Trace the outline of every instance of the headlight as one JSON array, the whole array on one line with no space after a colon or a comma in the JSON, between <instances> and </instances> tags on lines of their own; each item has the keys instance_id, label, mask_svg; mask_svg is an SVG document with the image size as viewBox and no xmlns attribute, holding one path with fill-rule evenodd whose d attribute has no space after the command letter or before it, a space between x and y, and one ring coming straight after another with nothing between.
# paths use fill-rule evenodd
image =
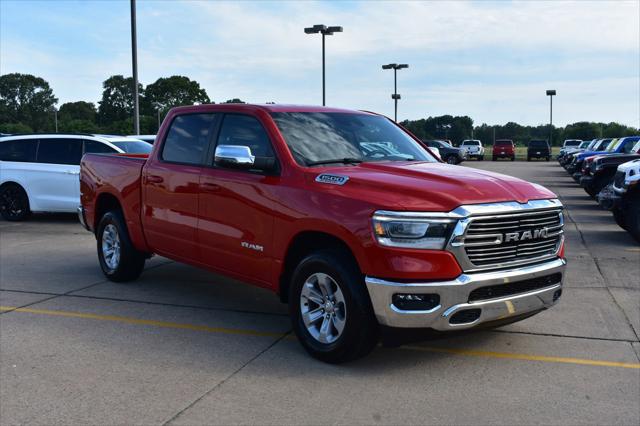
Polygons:
<instances>
[{"instance_id":1,"label":"headlight","mask_svg":"<svg viewBox=\"0 0 640 426\"><path fill-rule=\"evenodd\" d=\"M414 214L410 213L403 213L395 212L392 214L378 213L377 211L372 220L374 233L379 244L384 246L421 249L430 249L441 250L445 247L453 229L456 223L456 219L440 218L418 217Z\"/></svg>"}]
</instances>

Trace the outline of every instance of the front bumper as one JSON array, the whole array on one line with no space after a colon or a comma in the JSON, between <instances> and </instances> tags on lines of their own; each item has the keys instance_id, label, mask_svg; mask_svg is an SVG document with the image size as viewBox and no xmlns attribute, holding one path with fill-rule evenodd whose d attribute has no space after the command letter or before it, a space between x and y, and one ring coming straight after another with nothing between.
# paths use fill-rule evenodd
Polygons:
<instances>
[{"instance_id":1,"label":"front bumper","mask_svg":"<svg viewBox=\"0 0 640 426\"><path fill-rule=\"evenodd\" d=\"M404 283L388 281L371 277L365 279L376 317L380 324L391 327L406 328L430 328L441 331L458 330L472 328L485 323L536 312L550 307L557 302L562 286L566 261L559 258L541 264L499 271L463 274L451 281L420 283ZM558 283L530 291L492 299L469 302L471 292L482 287L516 283L522 281L550 276L559 273L563 276ZM393 303L393 294L438 294L440 303L432 309L419 311L398 309ZM480 311L479 316L469 322L452 321L454 314L474 309Z\"/></svg>"},{"instance_id":2,"label":"front bumper","mask_svg":"<svg viewBox=\"0 0 640 426\"><path fill-rule=\"evenodd\" d=\"M579 180L579 183L581 187L586 188L590 187L593 182L594 178L593 176L581 176Z\"/></svg>"}]
</instances>

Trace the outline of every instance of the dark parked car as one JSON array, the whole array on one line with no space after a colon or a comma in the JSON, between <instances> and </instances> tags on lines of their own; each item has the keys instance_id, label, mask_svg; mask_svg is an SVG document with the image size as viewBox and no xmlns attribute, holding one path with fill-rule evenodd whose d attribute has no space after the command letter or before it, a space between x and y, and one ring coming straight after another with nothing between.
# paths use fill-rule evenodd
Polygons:
<instances>
[{"instance_id":1,"label":"dark parked car","mask_svg":"<svg viewBox=\"0 0 640 426\"><path fill-rule=\"evenodd\" d=\"M466 150L461 148L457 148L444 141L440 140L424 140L423 143L431 148L436 148L439 150L442 160L450 164L458 164L466 159Z\"/></svg>"},{"instance_id":2,"label":"dark parked car","mask_svg":"<svg viewBox=\"0 0 640 426\"><path fill-rule=\"evenodd\" d=\"M580 184L590 196L595 197L604 187L613 182L614 176L618 166L629 161L640 158L640 137L628 137L621 140L622 145L627 140L626 147L631 146L631 149L625 149L620 153L609 153L588 157L583 164L581 176L579 180Z\"/></svg>"},{"instance_id":3,"label":"dark parked car","mask_svg":"<svg viewBox=\"0 0 640 426\"><path fill-rule=\"evenodd\" d=\"M547 140L531 140L528 146L527 153L527 161L531 161L532 158L543 158L549 161L551 157L551 149Z\"/></svg>"}]
</instances>

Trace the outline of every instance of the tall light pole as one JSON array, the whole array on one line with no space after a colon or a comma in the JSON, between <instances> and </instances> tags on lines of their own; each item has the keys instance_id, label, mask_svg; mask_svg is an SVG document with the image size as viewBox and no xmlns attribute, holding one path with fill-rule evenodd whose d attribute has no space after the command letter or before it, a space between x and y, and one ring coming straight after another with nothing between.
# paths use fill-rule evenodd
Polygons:
<instances>
[{"instance_id":1,"label":"tall light pole","mask_svg":"<svg viewBox=\"0 0 640 426\"><path fill-rule=\"evenodd\" d=\"M137 44L136 21L136 5L135 0L130 0L131 12L131 32L132 54L133 87L134 101L134 115L133 119L134 129L134 135L140 135L139 122L139 104L138 81L137 58Z\"/></svg>"},{"instance_id":2,"label":"tall light pole","mask_svg":"<svg viewBox=\"0 0 640 426\"><path fill-rule=\"evenodd\" d=\"M394 121L398 122L397 121L397 112L398 100L402 98L397 92L397 70L400 69L408 68L408 64L399 64L394 63L390 64L384 65L382 67L383 70L392 69L394 70L394 92L391 96L394 101L395 110L394 115Z\"/></svg>"},{"instance_id":3,"label":"tall light pole","mask_svg":"<svg viewBox=\"0 0 640 426\"><path fill-rule=\"evenodd\" d=\"M553 109L552 106L552 102L553 96L557 95L556 94L556 90L546 90L546 95L550 97L550 116L549 145L552 146L553 140L553 132L552 117L552 113Z\"/></svg>"},{"instance_id":4,"label":"tall light pole","mask_svg":"<svg viewBox=\"0 0 640 426\"><path fill-rule=\"evenodd\" d=\"M304 28L304 32L307 34L314 34L318 33L322 34L322 104L324 107L326 103L325 80L325 35L332 35L335 33L344 31L341 26L332 26L328 27L324 25L318 24L311 27Z\"/></svg>"}]
</instances>

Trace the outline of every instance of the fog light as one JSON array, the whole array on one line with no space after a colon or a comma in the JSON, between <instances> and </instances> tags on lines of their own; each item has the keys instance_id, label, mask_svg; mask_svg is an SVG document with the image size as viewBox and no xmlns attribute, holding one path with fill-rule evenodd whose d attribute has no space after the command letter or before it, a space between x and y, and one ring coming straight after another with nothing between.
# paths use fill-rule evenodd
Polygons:
<instances>
[{"instance_id":1,"label":"fog light","mask_svg":"<svg viewBox=\"0 0 640 426\"><path fill-rule=\"evenodd\" d=\"M562 294L562 290L560 289L558 290L556 290L553 295L553 300L554 302L558 300L561 296Z\"/></svg>"},{"instance_id":2,"label":"fog light","mask_svg":"<svg viewBox=\"0 0 640 426\"><path fill-rule=\"evenodd\" d=\"M401 310L411 311L424 310L430 310L438 306L440 301L440 298L438 294L394 294L392 297L392 302L395 307Z\"/></svg>"}]
</instances>

